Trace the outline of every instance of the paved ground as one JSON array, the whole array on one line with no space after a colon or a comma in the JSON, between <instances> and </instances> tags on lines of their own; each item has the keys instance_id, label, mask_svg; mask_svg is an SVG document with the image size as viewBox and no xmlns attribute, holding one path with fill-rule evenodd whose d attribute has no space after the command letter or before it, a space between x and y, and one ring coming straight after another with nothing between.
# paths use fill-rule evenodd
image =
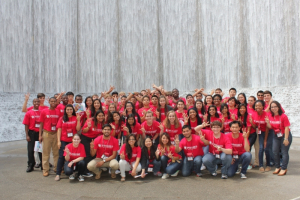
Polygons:
<instances>
[{"instance_id":1,"label":"paved ground","mask_svg":"<svg viewBox=\"0 0 300 200\"><path fill-rule=\"evenodd\" d=\"M290 162L287 175L283 177L278 177L270 172L260 173L257 168L248 171L247 175L248 179L241 180L238 175L223 181L220 177L220 170L217 177L211 177L206 170L203 177L199 178L194 175L189 177L182 177L181 175L164 180L150 175L145 180L128 177L125 183L120 182L119 175L116 180L111 179L107 172L102 174L101 179L87 178L85 182L71 181L65 176L58 182L54 181L54 172L52 171L49 177L43 177L40 170L36 170L30 173L26 173L27 162L26 147L26 141L18 141L14 142L0 143L0 172L1 176L0 181L0 199L68 199L72 200L79 199L252 199L300 199L300 155L300 138L294 138L290 153Z\"/></svg>"}]
</instances>

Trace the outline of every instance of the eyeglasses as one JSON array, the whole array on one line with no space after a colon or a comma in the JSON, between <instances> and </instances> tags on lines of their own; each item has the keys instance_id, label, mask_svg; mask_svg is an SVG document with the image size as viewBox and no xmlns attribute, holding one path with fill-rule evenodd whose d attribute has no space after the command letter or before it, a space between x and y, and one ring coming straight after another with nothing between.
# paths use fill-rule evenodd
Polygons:
<instances>
[{"instance_id":1,"label":"eyeglasses","mask_svg":"<svg viewBox=\"0 0 300 200\"><path fill-rule=\"evenodd\" d=\"M276 108L278 108L278 106L272 106L271 109Z\"/></svg>"},{"instance_id":2,"label":"eyeglasses","mask_svg":"<svg viewBox=\"0 0 300 200\"><path fill-rule=\"evenodd\" d=\"M259 96L265 96L263 95L256 95Z\"/></svg>"},{"instance_id":3,"label":"eyeglasses","mask_svg":"<svg viewBox=\"0 0 300 200\"><path fill-rule=\"evenodd\" d=\"M130 139L127 141L135 141L135 139Z\"/></svg>"}]
</instances>

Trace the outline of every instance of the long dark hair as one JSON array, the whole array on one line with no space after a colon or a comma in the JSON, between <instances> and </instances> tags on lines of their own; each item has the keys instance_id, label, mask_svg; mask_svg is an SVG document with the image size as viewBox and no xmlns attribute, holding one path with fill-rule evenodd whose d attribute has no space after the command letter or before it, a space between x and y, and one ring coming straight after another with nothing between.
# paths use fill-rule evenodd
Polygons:
<instances>
[{"instance_id":1,"label":"long dark hair","mask_svg":"<svg viewBox=\"0 0 300 200\"><path fill-rule=\"evenodd\" d=\"M147 158L151 157L149 158L152 159L156 157L155 154L156 149L154 145L153 144L152 140L150 136L146 136L143 142L142 152L143 154L148 155ZM152 144L150 148L150 156L148 153L148 149L145 145L145 141L148 139L150 139L150 140Z\"/></svg>"},{"instance_id":2,"label":"long dark hair","mask_svg":"<svg viewBox=\"0 0 300 200\"><path fill-rule=\"evenodd\" d=\"M201 125L202 124L202 120L199 115L197 111L197 108L196 110L193 106L193 108L190 108L187 113L189 117L189 112L192 110L196 112L197 125ZM191 126L190 121L190 117L188 120L188 125Z\"/></svg>"},{"instance_id":3,"label":"long dark hair","mask_svg":"<svg viewBox=\"0 0 300 200\"><path fill-rule=\"evenodd\" d=\"M98 99L94 99L96 100L93 100L91 108L91 116L95 117L96 111L94 105L94 104L97 100L100 104L100 106L99 110L102 110L102 105L100 100Z\"/></svg>"},{"instance_id":4,"label":"long dark hair","mask_svg":"<svg viewBox=\"0 0 300 200\"><path fill-rule=\"evenodd\" d=\"M210 112L210 108L214 108L215 110L215 115L218 119L219 117L219 113L218 115L217 109L215 105L210 105L208 109L207 116L207 122L210 123L211 123L210 119L211 121L211 116L209 110Z\"/></svg>"},{"instance_id":5,"label":"long dark hair","mask_svg":"<svg viewBox=\"0 0 300 200\"><path fill-rule=\"evenodd\" d=\"M201 114L204 115L205 115L206 111L205 110L205 106L202 100L198 99L195 101L194 108L197 110L196 106L197 102L201 102L202 103ZM198 113L198 112L197 111L197 113Z\"/></svg>"},{"instance_id":6,"label":"long dark hair","mask_svg":"<svg viewBox=\"0 0 300 200\"><path fill-rule=\"evenodd\" d=\"M274 114L271 110L271 104L274 103L277 105L278 109L278 114L281 116L283 113L283 109L282 111L281 104L277 101L272 101L270 104L270 111L273 117L274 117Z\"/></svg>"},{"instance_id":7,"label":"long dark hair","mask_svg":"<svg viewBox=\"0 0 300 200\"><path fill-rule=\"evenodd\" d=\"M226 106L227 110L227 118L230 119L230 114L228 105L226 103L222 103L221 106L220 110L222 115L222 111Z\"/></svg>"},{"instance_id":8,"label":"long dark hair","mask_svg":"<svg viewBox=\"0 0 300 200\"><path fill-rule=\"evenodd\" d=\"M67 116L66 110L68 107L72 107L73 110L72 115L72 116L76 116L75 110L72 104L67 104L65 107L64 111L63 120L65 122L69 121L68 114Z\"/></svg>"},{"instance_id":9,"label":"long dark hair","mask_svg":"<svg viewBox=\"0 0 300 200\"><path fill-rule=\"evenodd\" d=\"M88 109L87 102L88 99L91 99L92 101L92 106L93 104L93 100L91 96L87 96L89 97L86 97L85 101L85 105L86 109Z\"/></svg>"},{"instance_id":10,"label":"long dark hair","mask_svg":"<svg viewBox=\"0 0 300 200\"><path fill-rule=\"evenodd\" d=\"M120 119L119 120L118 127L121 131L122 119L119 112L115 111L110 114L112 114L110 120L109 118L109 123L115 122L113 118L114 114L115 114L119 115ZM116 123L115 125L117 125Z\"/></svg>"},{"instance_id":11,"label":"long dark hair","mask_svg":"<svg viewBox=\"0 0 300 200\"><path fill-rule=\"evenodd\" d=\"M167 146L170 147L171 146L171 142L170 137L168 133L162 133L160 136L159 143L161 148L165 147L164 146L164 144L162 142L162 137L165 136L167 137L168 141Z\"/></svg>"},{"instance_id":12,"label":"long dark hair","mask_svg":"<svg viewBox=\"0 0 300 200\"><path fill-rule=\"evenodd\" d=\"M245 104L240 104L238 107L238 117L242 117L241 112L240 114L240 109L241 107L245 107L246 111L244 117L244 121L243 119L242 125L245 127L247 127L247 118L248 114L247 109L247 105Z\"/></svg>"},{"instance_id":13,"label":"long dark hair","mask_svg":"<svg viewBox=\"0 0 300 200\"><path fill-rule=\"evenodd\" d=\"M133 114L129 114L126 121L126 126L129 130L129 133L132 133L131 125L128 123L129 118L133 118L134 121L133 126L137 125L136 124L136 120L134 115Z\"/></svg>"},{"instance_id":14,"label":"long dark hair","mask_svg":"<svg viewBox=\"0 0 300 200\"><path fill-rule=\"evenodd\" d=\"M131 104L132 108L132 113L134 116L135 117L136 116L138 120L139 123L141 123L140 117L135 108L135 107L132 102L129 101L125 103L124 111L126 114L127 118L128 118L130 114L128 115L127 116L127 112L126 108L127 104Z\"/></svg>"},{"instance_id":15,"label":"long dark hair","mask_svg":"<svg viewBox=\"0 0 300 200\"><path fill-rule=\"evenodd\" d=\"M239 93L238 96L238 98L240 94L241 95L244 97L245 101L246 102L242 103L238 101L239 104L246 104L247 107L248 102L247 104L247 99L245 93Z\"/></svg>"},{"instance_id":16,"label":"long dark hair","mask_svg":"<svg viewBox=\"0 0 300 200\"><path fill-rule=\"evenodd\" d=\"M101 112L104 116L104 119L101 123L102 127L104 125L105 119L105 115L103 111L99 109L95 114L94 119L93 117L94 123L94 127L97 127L98 124L97 117Z\"/></svg>"},{"instance_id":17,"label":"long dark hair","mask_svg":"<svg viewBox=\"0 0 300 200\"><path fill-rule=\"evenodd\" d=\"M134 137L135 141L134 146L137 147L138 146L137 143L136 138L134 134L130 134L127 136L126 143L126 152L128 159L131 159L132 157L132 149L129 143L129 141L130 137Z\"/></svg>"}]
</instances>

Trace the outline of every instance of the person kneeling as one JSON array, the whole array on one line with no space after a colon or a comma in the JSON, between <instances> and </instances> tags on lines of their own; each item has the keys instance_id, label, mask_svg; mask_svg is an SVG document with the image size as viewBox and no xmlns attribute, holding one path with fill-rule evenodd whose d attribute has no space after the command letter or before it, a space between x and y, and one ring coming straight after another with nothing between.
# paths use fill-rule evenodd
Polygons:
<instances>
[{"instance_id":1,"label":"person kneeling","mask_svg":"<svg viewBox=\"0 0 300 200\"><path fill-rule=\"evenodd\" d=\"M131 174L134 178L137 174L137 173L141 171L141 164L138 162L140 162L141 154L141 149L137 144L136 138L134 134L130 134L127 136L126 143L121 147L120 152L120 159L119 163L121 175L121 181L125 181L125 171L130 171L131 169Z\"/></svg>"},{"instance_id":2,"label":"person kneeling","mask_svg":"<svg viewBox=\"0 0 300 200\"><path fill-rule=\"evenodd\" d=\"M65 159L66 161L64 167L65 174L68 176L70 180L75 180L74 171L78 171L78 180L82 182L83 180L84 182L84 177L82 176L84 172L86 167L85 168L86 165L84 161L84 157L86 157L85 148L84 150L84 145L80 143L80 137L77 133L73 136L72 143L66 145L64 152Z\"/></svg>"},{"instance_id":3,"label":"person kneeling","mask_svg":"<svg viewBox=\"0 0 300 200\"><path fill-rule=\"evenodd\" d=\"M203 155L204 155L202 147L205 146L201 140L200 139L198 135L192 134L191 126L185 125L182 128L182 132L184 137L179 143L179 138L177 134L175 137L175 151L178 153L183 149L185 156L184 161L183 159L182 174L184 176L188 176L194 171L198 177L202 176L201 170L202 160Z\"/></svg>"},{"instance_id":4,"label":"person kneeling","mask_svg":"<svg viewBox=\"0 0 300 200\"><path fill-rule=\"evenodd\" d=\"M211 123L211 127L212 131L210 130L203 130L204 126L205 127L210 125L204 122L202 125L197 126L195 129L196 132L200 132L200 138L203 142L205 145L209 145L209 153L204 156L203 158L203 162L213 177L217 175L216 171L217 167L217 164L222 164L221 172L222 174L221 178L223 179L227 179L228 178L227 173L231 163L232 159L232 146L230 142L226 136L222 133L221 132L222 123L218 121L215 121Z\"/></svg>"},{"instance_id":5,"label":"person kneeling","mask_svg":"<svg viewBox=\"0 0 300 200\"><path fill-rule=\"evenodd\" d=\"M90 153L92 157L96 155L96 158L89 162L87 166L88 170L96 174L95 179L100 179L102 171L101 167L102 168L106 168L110 167L111 169L111 176L112 178L116 178L116 176L115 172L119 167L118 161L115 159L117 154L118 148L119 150L118 140L110 135L111 131L111 127L109 124L105 124L102 128L103 135L99 136L94 140L90 143Z\"/></svg>"},{"instance_id":6,"label":"person kneeling","mask_svg":"<svg viewBox=\"0 0 300 200\"><path fill-rule=\"evenodd\" d=\"M246 172L249 165L251 161L252 157L251 153L248 151L250 151L250 147L247 135L247 132L240 133L241 125L239 121L234 121L230 123L230 127L231 133L230 133L226 135L231 143L233 148L232 155L232 161L230 166L228 170L228 176L230 177L234 176L236 172L238 169L239 164L242 164L241 174L241 178L247 178L246 176Z\"/></svg>"},{"instance_id":7,"label":"person kneeling","mask_svg":"<svg viewBox=\"0 0 300 200\"><path fill-rule=\"evenodd\" d=\"M170 135L169 137L168 133L163 133L160 138L160 140L156 153L155 152L157 159L161 159L161 165L163 169L164 173L162 177L162 179L165 179L169 177L169 175L173 176L177 176L179 171L182 167L182 159L181 155L177 154L175 151L175 147L172 145L171 144ZM179 137L178 134L177 137Z\"/></svg>"}]
</instances>

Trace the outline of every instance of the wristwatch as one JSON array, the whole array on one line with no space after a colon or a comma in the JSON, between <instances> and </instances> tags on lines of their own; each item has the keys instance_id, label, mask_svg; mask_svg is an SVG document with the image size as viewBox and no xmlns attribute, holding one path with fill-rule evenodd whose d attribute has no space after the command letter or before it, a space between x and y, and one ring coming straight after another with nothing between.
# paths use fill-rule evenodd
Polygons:
<instances>
[{"instance_id":1,"label":"wristwatch","mask_svg":"<svg viewBox=\"0 0 300 200\"><path fill-rule=\"evenodd\" d=\"M103 160L104 164L106 161L104 158Z\"/></svg>"}]
</instances>

